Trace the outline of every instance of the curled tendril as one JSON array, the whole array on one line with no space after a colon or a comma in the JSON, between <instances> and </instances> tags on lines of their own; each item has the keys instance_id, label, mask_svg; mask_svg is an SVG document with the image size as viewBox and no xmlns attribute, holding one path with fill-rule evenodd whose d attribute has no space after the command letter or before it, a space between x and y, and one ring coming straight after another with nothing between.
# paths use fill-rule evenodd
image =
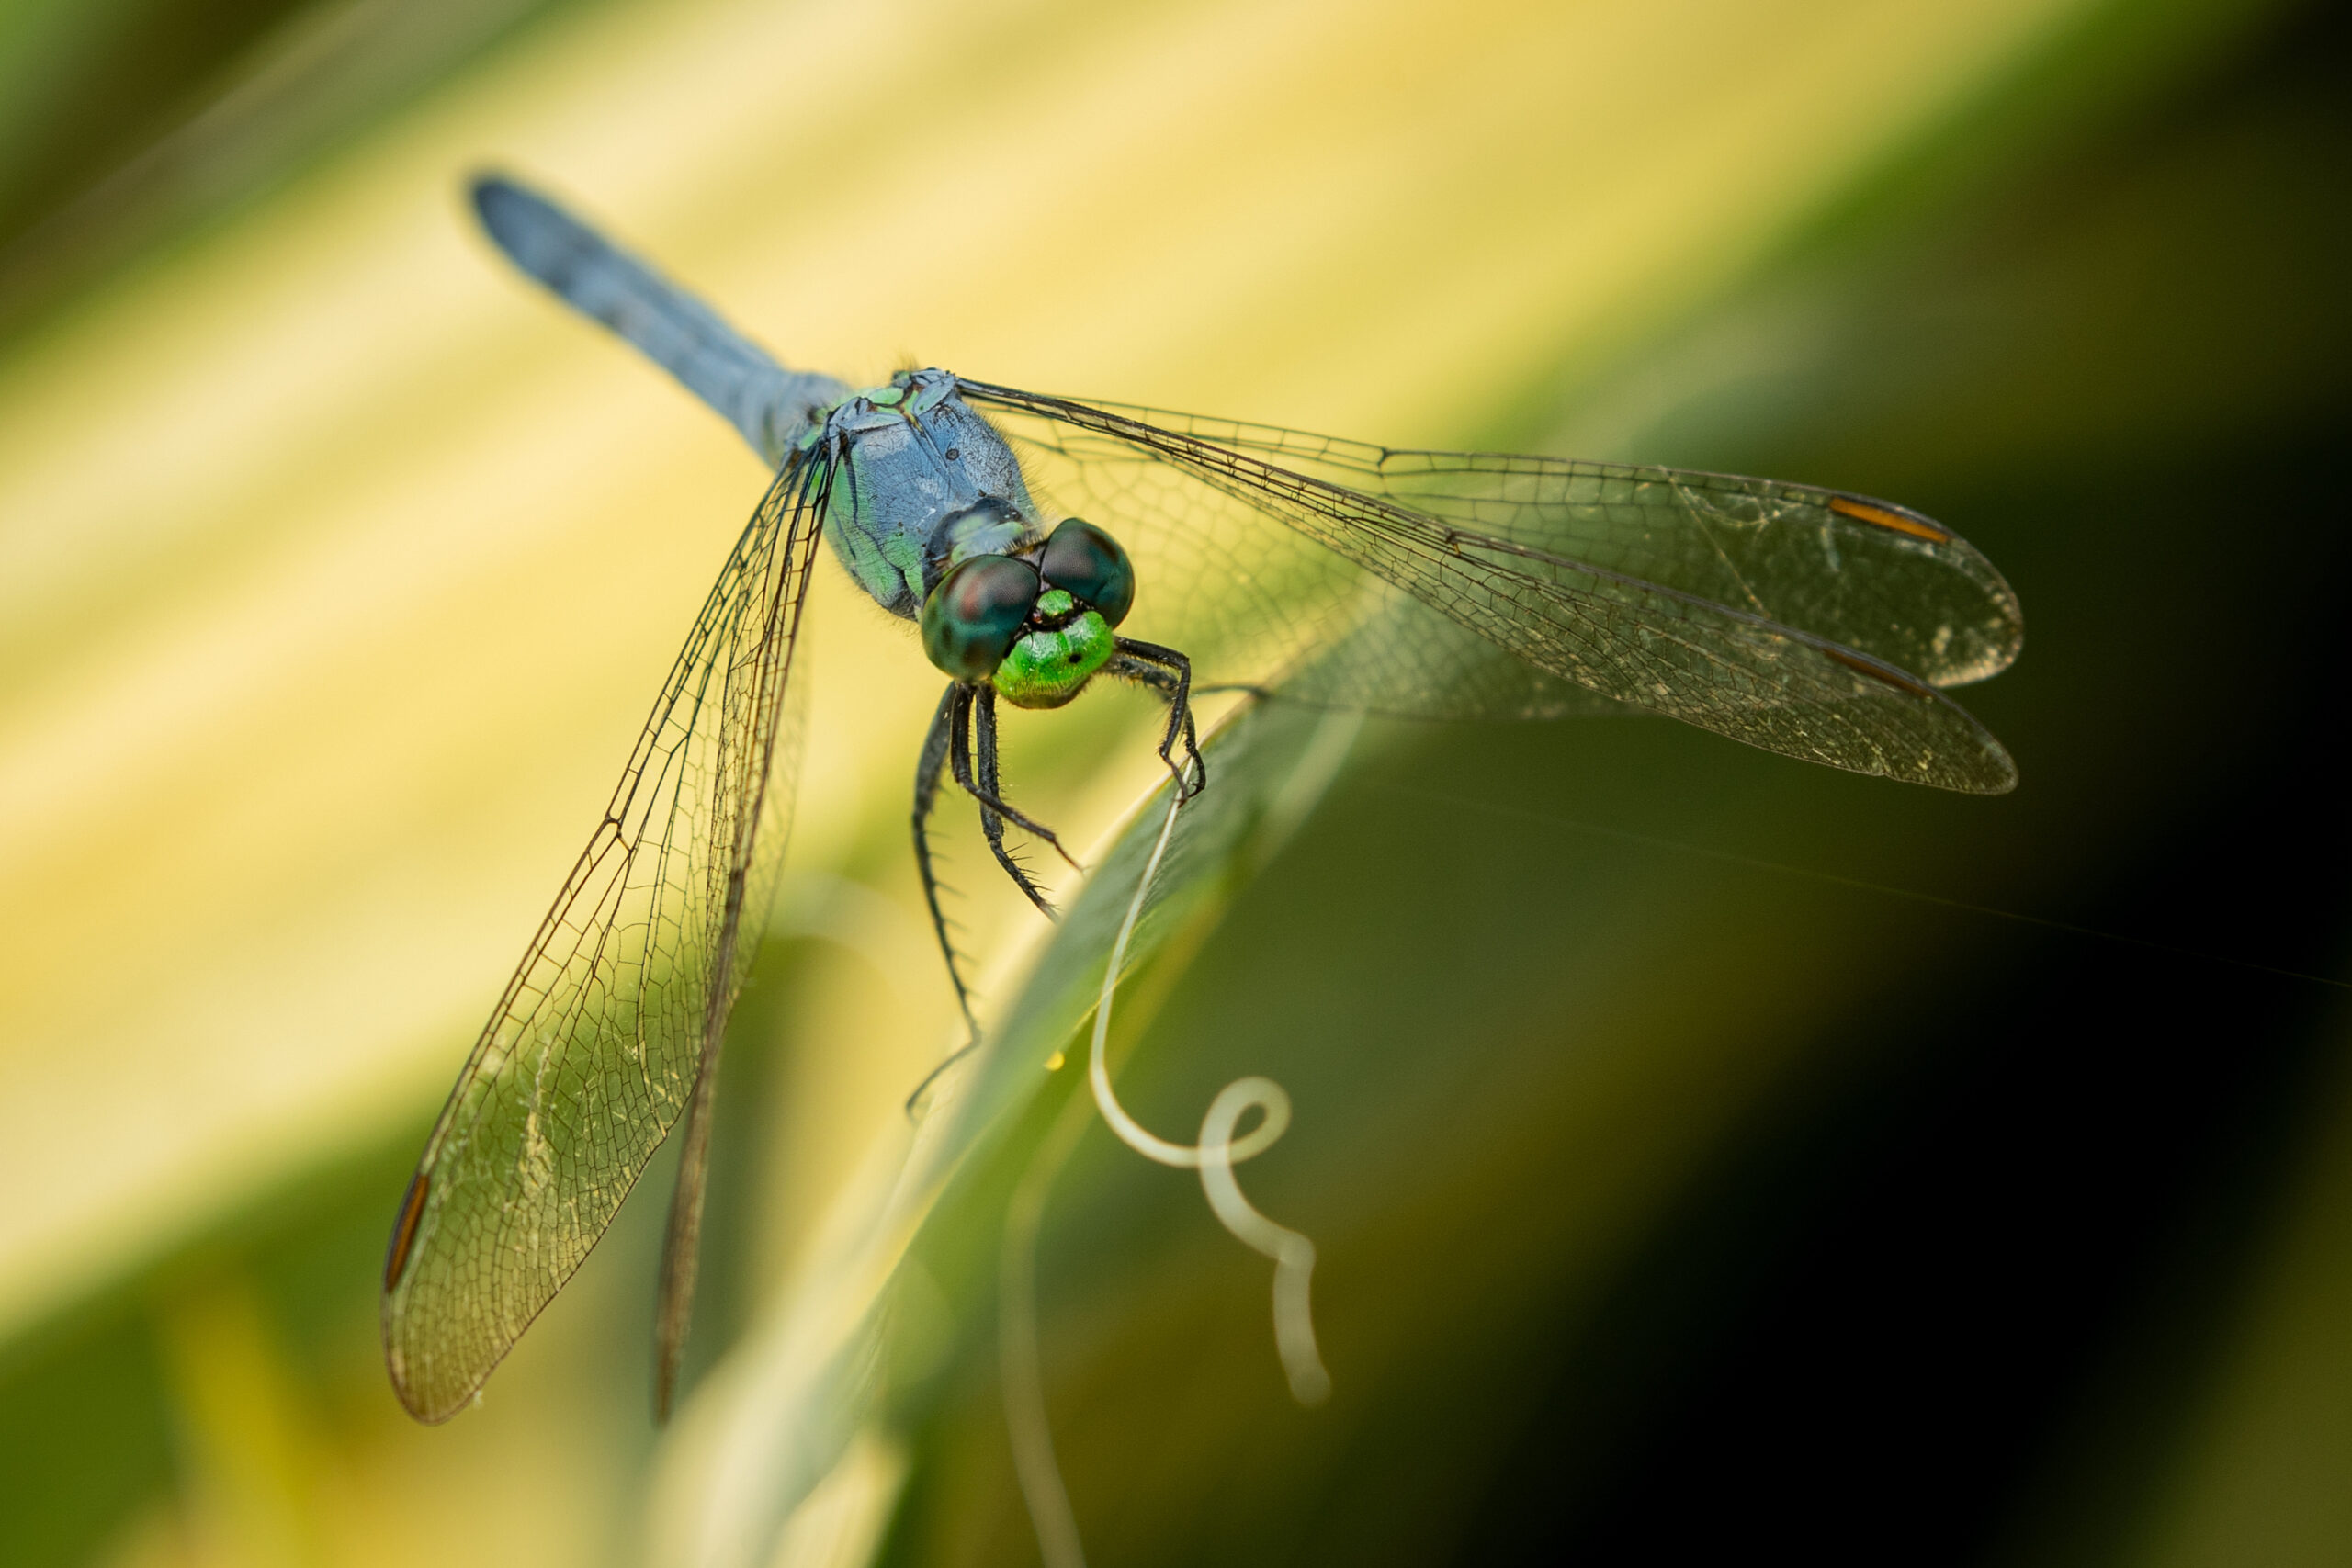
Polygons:
<instances>
[{"instance_id":1,"label":"curled tendril","mask_svg":"<svg viewBox=\"0 0 2352 1568\"><path fill-rule=\"evenodd\" d=\"M1094 1103L1115 1134L1136 1151L1160 1164L1199 1170L1206 1200L1218 1220L1242 1242L1275 1261L1272 1303L1276 1346L1294 1397L1303 1405L1317 1405L1329 1397L1331 1383L1317 1349L1311 1314L1310 1283L1316 1251L1309 1238L1267 1219L1241 1192L1232 1167L1272 1147L1290 1124L1290 1101L1281 1086L1263 1077L1245 1077L1227 1085L1211 1100L1197 1144L1186 1146L1161 1140L1136 1122L1117 1101L1106 1066L1106 1040L1118 976L1135 927L1162 863L1184 795L1171 791L1168 814L1114 942L1095 1014L1089 1068ZM1072 1098L1032 1157L1009 1207L1000 1258L1000 1353L1004 1406L1018 1483L1032 1519L1045 1568L1085 1568L1084 1553L1073 1509L1054 1452L1036 1343L1034 1258L1047 1189L1083 1127L1082 1100ZM1246 1134L1235 1137L1239 1122L1254 1109L1261 1118Z\"/></svg>"},{"instance_id":2,"label":"curled tendril","mask_svg":"<svg viewBox=\"0 0 2352 1568\"><path fill-rule=\"evenodd\" d=\"M1113 1132L1133 1150L1162 1165L1200 1170L1204 1195L1215 1215L1238 1239L1275 1261L1272 1303L1276 1345L1294 1398L1305 1406L1317 1405L1329 1396L1330 1381L1317 1350L1311 1313L1310 1284L1317 1250L1306 1236L1267 1219L1242 1193L1232 1167L1270 1148L1289 1126L1290 1099L1280 1085L1263 1077L1247 1077L1227 1084L1209 1104L1196 1145L1177 1145L1159 1138L1137 1123L1116 1100L1106 1066L1106 1042L1117 980L1132 932L1164 858L1183 798L1171 795L1168 814L1114 941L1095 1013L1090 1056L1090 1077L1095 1103ZM1252 1109L1261 1112L1257 1125L1237 1139L1234 1132Z\"/></svg>"}]
</instances>

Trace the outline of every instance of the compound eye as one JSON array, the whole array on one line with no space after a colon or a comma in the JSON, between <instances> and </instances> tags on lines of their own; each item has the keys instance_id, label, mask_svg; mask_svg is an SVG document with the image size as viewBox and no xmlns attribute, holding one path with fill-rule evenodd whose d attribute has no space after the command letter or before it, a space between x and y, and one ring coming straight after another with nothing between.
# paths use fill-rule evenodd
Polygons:
<instances>
[{"instance_id":1,"label":"compound eye","mask_svg":"<svg viewBox=\"0 0 2352 1568\"><path fill-rule=\"evenodd\" d=\"M1005 658L1031 614L1041 589L1037 572L1025 562L1002 556L984 555L968 558L949 570L927 595L919 619L925 652L934 665L961 682L975 682L987 679Z\"/></svg>"},{"instance_id":2,"label":"compound eye","mask_svg":"<svg viewBox=\"0 0 2352 1568\"><path fill-rule=\"evenodd\" d=\"M1111 626L1118 626L1132 606L1136 586L1134 571L1126 552L1104 531L1079 518L1065 520L1046 541L1040 561L1040 572L1046 585L1066 590L1077 600L1094 608Z\"/></svg>"}]
</instances>

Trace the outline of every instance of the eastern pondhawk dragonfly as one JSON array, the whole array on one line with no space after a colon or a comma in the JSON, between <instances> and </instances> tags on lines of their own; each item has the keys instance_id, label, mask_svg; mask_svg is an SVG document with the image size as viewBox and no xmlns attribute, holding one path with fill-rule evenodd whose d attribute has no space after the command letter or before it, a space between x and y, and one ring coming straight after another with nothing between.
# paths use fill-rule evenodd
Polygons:
<instances>
[{"instance_id":1,"label":"eastern pondhawk dragonfly","mask_svg":"<svg viewBox=\"0 0 2352 1568\"><path fill-rule=\"evenodd\" d=\"M940 908L927 827L947 778L977 801L985 839L1008 873L1042 907L1040 890L1004 845L1008 826L1059 849L1051 833L1005 800L998 770L996 704L1057 708L1103 677L1149 687L1169 709L1158 748L1181 795L1208 785L1190 706L1196 682L1320 705L1410 716L1544 717L1625 706L1665 715L1792 758L1957 791L2003 793L2017 776L2002 746L1940 689L1990 677L2013 661L2023 634L2018 600L1991 563L1949 528L1901 505L1834 490L1725 475L1521 456L1396 450L1272 427L1036 394L924 368L861 391L823 375L789 372L702 304L537 194L492 176L471 193L485 230L520 268L640 349L733 423L775 473L691 630L610 802L459 1076L401 1206L386 1261L382 1319L390 1377L410 1412L431 1422L455 1415L584 1258L664 1138L685 1121L659 1291L656 1404L666 1411L692 1298L718 1044L756 942L788 819L796 761L786 693L820 539L878 604L911 623L948 685L918 752L912 809L916 861L967 1025L973 1010Z\"/></svg>"}]
</instances>

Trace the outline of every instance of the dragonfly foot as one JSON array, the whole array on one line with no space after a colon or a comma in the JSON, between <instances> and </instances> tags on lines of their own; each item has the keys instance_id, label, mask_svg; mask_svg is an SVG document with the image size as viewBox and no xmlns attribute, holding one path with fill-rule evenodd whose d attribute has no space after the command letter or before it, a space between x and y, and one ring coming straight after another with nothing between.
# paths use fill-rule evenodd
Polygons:
<instances>
[{"instance_id":1,"label":"dragonfly foot","mask_svg":"<svg viewBox=\"0 0 2352 1568\"><path fill-rule=\"evenodd\" d=\"M1116 644L1119 656L1112 667L1117 673L1158 690L1169 704L1169 720L1157 753L1170 772L1180 804L1190 801L1206 787L1206 767L1198 747L1197 728L1190 703L1191 664L1188 657L1173 649L1123 637ZM1180 764L1174 755L1181 740L1185 760Z\"/></svg>"},{"instance_id":2,"label":"dragonfly foot","mask_svg":"<svg viewBox=\"0 0 2352 1568\"><path fill-rule=\"evenodd\" d=\"M911 1120L919 1120L925 1111L928 1098L938 1080L953 1067L979 1048L983 1041L976 1029L967 1043L936 1064L910 1091L904 1103L904 1112Z\"/></svg>"}]
</instances>

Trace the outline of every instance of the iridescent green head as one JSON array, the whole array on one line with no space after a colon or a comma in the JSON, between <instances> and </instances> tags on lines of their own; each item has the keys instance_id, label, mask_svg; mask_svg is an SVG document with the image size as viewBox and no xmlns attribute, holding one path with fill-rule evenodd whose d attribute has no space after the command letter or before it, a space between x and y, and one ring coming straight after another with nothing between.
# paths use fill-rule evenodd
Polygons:
<instances>
[{"instance_id":1,"label":"iridescent green head","mask_svg":"<svg viewBox=\"0 0 2352 1568\"><path fill-rule=\"evenodd\" d=\"M936 666L961 682L990 685L1012 705L1029 708L1056 708L1073 699L1115 651L1114 628L1133 605L1135 577L1126 554L1108 535L1081 520L1069 519L1047 540L1035 563L997 554L968 557L944 573L925 599L920 620L926 654Z\"/></svg>"}]
</instances>

